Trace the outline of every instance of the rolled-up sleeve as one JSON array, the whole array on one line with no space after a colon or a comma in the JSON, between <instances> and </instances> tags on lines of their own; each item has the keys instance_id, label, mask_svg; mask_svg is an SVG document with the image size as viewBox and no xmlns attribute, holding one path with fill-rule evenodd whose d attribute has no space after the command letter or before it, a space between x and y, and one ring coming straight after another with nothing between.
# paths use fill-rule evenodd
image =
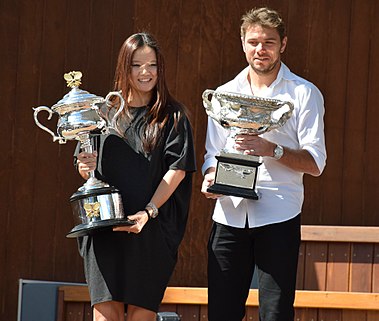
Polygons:
<instances>
[{"instance_id":1,"label":"rolled-up sleeve","mask_svg":"<svg viewBox=\"0 0 379 321\"><path fill-rule=\"evenodd\" d=\"M301 103L303 107L299 117L298 136L300 148L308 151L314 159L321 174L326 165L326 157L327 159L324 132L324 101L321 93L315 86L311 86L311 88L303 98L303 102Z\"/></svg>"}]
</instances>

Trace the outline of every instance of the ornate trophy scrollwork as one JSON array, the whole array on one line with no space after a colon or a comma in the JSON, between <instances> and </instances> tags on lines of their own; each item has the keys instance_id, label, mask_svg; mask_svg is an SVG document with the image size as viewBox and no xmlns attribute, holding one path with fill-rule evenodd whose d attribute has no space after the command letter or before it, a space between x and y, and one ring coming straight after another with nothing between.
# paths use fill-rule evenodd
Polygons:
<instances>
[{"instance_id":1,"label":"ornate trophy scrollwork","mask_svg":"<svg viewBox=\"0 0 379 321\"><path fill-rule=\"evenodd\" d=\"M207 114L223 127L230 129L230 134L225 147L216 158L218 162L216 170L215 182L207 191L217 194L231 195L255 200L259 199L259 194L256 188L256 183L258 168L262 163L262 157L253 155L244 155L233 147L235 135L242 134L258 135L274 129L283 126L291 116L294 107L291 102L274 99L263 98L235 93L217 91L206 89L202 95L203 103Z\"/></svg>"},{"instance_id":2,"label":"ornate trophy scrollwork","mask_svg":"<svg viewBox=\"0 0 379 321\"><path fill-rule=\"evenodd\" d=\"M73 71L64 74L64 78L71 89L61 100L50 108L45 106L34 108L34 120L37 126L50 134L53 138L53 142L57 141L61 144L65 144L68 140L76 140L80 142L82 151L93 153L93 147L90 139L94 135L100 135L107 134L110 128L115 127L116 122L119 115L123 110L125 102L120 92L109 92L105 98L91 94L89 92L79 89L81 83L82 73L79 71ZM76 225L66 236L70 238L82 236L107 228L117 225L130 225L135 223L125 217L121 196L117 189L102 181L97 179L93 170L89 174L89 179L70 198L71 205ZM118 109L111 121L106 120L100 116L99 107L103 104L111 104L111 97L118 96L120 103ZM38 115L42 110L48 113L48 121L54 115L58 115L57 134L43 125L38 120Z\"/></svg>"}]
</instances>

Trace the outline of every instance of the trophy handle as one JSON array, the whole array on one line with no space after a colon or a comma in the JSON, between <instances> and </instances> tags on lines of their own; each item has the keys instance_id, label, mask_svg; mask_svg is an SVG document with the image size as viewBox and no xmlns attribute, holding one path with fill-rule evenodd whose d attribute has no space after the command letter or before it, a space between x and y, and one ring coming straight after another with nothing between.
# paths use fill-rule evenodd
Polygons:
<instances>
[{"instance_id":1,"label":"trophy handle","mask_svg":"<svg viewBox=\"0 0 379 321\"><path fill-rule=\"evenodd\" d=\"M33 108L34 112L34 120L37 126L41 128L43 130L49 133L53 138L53 142L57 141L57 139L60 144L64 144L66 143L66 139L62 137L58 136L56 136L54 132L53 132L49 129L43 125L38 121L38 113L41 111L46 111L49 113L48 120L50 120L53 114L53 111L49 108L45 106L39 106L41 107Z\"/></svg>"},{"instance_id":2,"label":"trophy handle","mask_svg":"<svg viewBox=\"0 0 379 321\"><path fill-rule=\"evenodd\" d=\"M294 107L292 103L287 101L284 102L278 105L278 109L271 113L271 120L273 124L276 124L276 126L271 126L272 129L282 126L292 114Z\"/></svg>"},{"instance_id":3,"label":"trophy handle","mask_svg":"<svg viewBox=\"0 0 379 321\"><path fill-rule=\"evenodd\" d=\"M119 115L123 110L124 108L125 102L121 94L121 91L117 91L113 92L109 92L105 98L107 104L110 100L110 97L114 96L118 96L120 99L120 106L115 114L112 119L111 123L111 127L116 128L116 122Z\"/></svg>"},{"instance_id":4,"label":"trophy handle","mask_svg":"<svg viewBox=\"0 0 379 321\"><path fill-rule=\"evenodd\" d=\"M203 102L206 104L206 109L209 110L211 109L211 101L207 98L209 98L209 94L210 95L214 96L213 95L215 91L213 90L208 89L204 91L202 95Z\"/></svg>"}]
</instances>

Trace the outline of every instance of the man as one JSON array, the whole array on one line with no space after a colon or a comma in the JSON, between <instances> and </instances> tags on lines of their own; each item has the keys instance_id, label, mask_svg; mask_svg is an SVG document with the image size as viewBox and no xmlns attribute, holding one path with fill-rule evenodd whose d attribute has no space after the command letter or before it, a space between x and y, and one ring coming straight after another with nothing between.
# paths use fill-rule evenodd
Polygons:
<instances>
[{"instance_id":1,"label":"man","mask_svg":"<svg viewBox=\"0 0 379 321\"><path fill-rule=\"evenodd\" d=\"M300 216L303 200L303 174L319 176L325 167L326 153L323 129L324 104L322 94L313 84L292 73L286 65L281 62L281 54L286 50L287 38L283 21L276 11L266 8L249 10L242 18L241 33L242 47L249 65L233 79L216 90L290 101L294 104L293 114L284 126L258 136L250 135L240 135L235 137L235 148L246 154L263 156L264 163L258 168L257 187L261 195L260 200L254 200L211 194L206 189L213 184L217 162L215 157L225 146L229 131L210 118L208 120L205 161L202 169L204 176L202 191L207 198L217 198L213 216L214 221L208 245L208 310L210 321L241 321L245 314L245 305L255 265L257 267L259 294L259 312L261 321L287 321L295 319L293 305L295 290L298 255L300 240Z\"/></svg>"}]
</instances>

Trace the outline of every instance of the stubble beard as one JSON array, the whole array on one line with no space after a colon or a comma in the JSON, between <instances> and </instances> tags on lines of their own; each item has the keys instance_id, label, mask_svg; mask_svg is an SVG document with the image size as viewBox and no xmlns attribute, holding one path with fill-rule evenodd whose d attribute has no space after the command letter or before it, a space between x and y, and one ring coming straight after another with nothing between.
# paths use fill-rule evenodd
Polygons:
<instances>
[{"instance_id":1,"label":"stubble beard","mask_svg":"<svg viewBox=\"0 0 379 321\"><path fill-rule=\"evenodd\" d=\"M279 66L281 61L280 56L273 62L273 63L263 69L255 67L253 62L249 63L250 66L255 73L259 75L267 75L271 73L275 70L276 70L277 66Z\"/></svg>"}]
</instances>

